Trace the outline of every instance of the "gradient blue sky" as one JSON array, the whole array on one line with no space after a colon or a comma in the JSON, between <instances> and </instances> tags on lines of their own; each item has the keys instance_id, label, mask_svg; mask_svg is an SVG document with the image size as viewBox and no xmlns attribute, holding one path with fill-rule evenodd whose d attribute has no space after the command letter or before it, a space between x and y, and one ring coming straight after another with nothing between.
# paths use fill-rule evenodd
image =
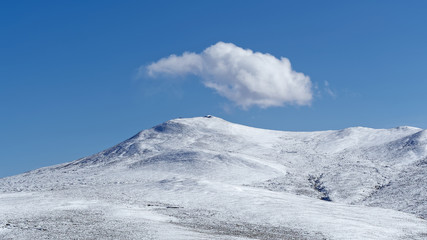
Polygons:
<instances>
[{"instance_id":1,"label":"gradient blue sky","mask_svg":"<svg viewBox=\"0 0 427 240\"><path fill-rule=\"evenodd\" d=\"M1 1L0 7L0 177L16 174L36 168L69 161L95 153L122 141L139 131L173 118L199 116L210 114L241 124L270 129L301 131L340 129L353 126L384 128L406 125L427 128L427 113L424 108L427 101L427 1L104 1L98 1ZM309 76L318 89L314 91L314 99L311 106L294 106L241 109L205 86L194 75L175 79L136 77L138 68L173 54L180 54L185 51L200 52L219 41L230 42L243 48L289 58L294 69ZM334 96L328 94L324 84L327 80Z\"/></svg>"}]
</instances>

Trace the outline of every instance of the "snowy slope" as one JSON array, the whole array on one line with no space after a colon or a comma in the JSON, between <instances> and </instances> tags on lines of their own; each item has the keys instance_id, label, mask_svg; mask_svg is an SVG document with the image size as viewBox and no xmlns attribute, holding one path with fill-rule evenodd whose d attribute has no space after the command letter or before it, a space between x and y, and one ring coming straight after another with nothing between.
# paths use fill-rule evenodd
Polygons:
<instances>
[{"instance_id":1,"label":"snowy slope","mask_svg":"<svg viewBox=\"0 0 427 240\"><path fill-rule=\"evenodd\" d=\"M40 169L0 180L0 237L14 239L44 239L48 237L58 239L283 239L427 239L427 203L427 131L411 127L401 127L390 129L374 129L358 127L335 131L307 132L289 132L265 130L230 123L219 118L209 117L172 120L141 132L129 139L100 153L68 163Z\"/></svg>"}]
</instances>

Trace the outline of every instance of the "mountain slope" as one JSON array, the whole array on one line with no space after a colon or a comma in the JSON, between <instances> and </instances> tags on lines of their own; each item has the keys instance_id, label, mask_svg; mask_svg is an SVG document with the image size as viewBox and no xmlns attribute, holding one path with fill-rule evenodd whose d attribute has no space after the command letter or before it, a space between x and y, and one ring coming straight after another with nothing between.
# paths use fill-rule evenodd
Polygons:
<instances>
[{"instance_id":1,"label":"mountain slope","mask_svg":"<svg viewBox=\"0 0 427 240\"><path fill-rule=\"evenodd\" d=\"M226 239L284 239L340 239L349 238L370 239L425 238L427 234L427 222L415 216L427 218L427 206L424 202L427 197L427 135L425 130L409 127L401 127L390 129L373 129L358 127L335 131L305 132L287 132L258 129L231 123L215 117L207 117L172 120L141 132L120 144L97 154L68 163L40 169L16 176L0 179L0 202L3 207L0 216L4 221L21 222L25 219L39 219L53 208L59 208L58 218L63 217L63 209L52 201L69 206L79 227L85 230L83 216L92 216L96 213L83 214L81 208L87 211L94 211L110 221L99 223L94 229L105 229L114 223L119 226L128 224L137 218L152 234L137 233L132 239L178 239L172 236L182 234L182 239ZM62 230L52 230L18 233L19 223L14 227L5 224L0 233L8 236L61 236ZM45 210L10 211L12 203L21 201L23 206L28 200L46 202ZM169 235L155 229L174 229ZM70 202L79 201L77 209ZM111 231L112 236L118 232ZM23 216L17 219L14 215Z\"/></svg>"}]
</instances>

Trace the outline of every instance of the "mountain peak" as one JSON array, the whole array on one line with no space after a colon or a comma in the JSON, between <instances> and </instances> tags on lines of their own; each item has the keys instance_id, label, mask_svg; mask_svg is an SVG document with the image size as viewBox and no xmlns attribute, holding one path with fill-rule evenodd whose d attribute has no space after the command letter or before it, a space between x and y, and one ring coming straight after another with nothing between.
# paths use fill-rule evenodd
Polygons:
<instances>
[{"instance_id":1,"label":"mountain peak","mask_svg":"<svg viewBox=\"0 0 427 240\"><path fill-rule=\"evenodd\" d=\"M178 118L170 120L158 125L154 126L153 128L156 132L169 133L181 133L184 129L188 130L191 128L205 127L215 125L230 124L230 123L220 118L212 116L213 115L207 115L203 117L182 118Z\"/></svg>"},{"instance_id":2,"label":"mountain peak","mask_svg":"<svg viewBox=\"0 0 427 240\"><path fill-rule=\"evenodd\" d=\"M231 123L217 117L207 115L203 117L173 119L143 131L131 138L99 153L72 162L35 170L24 174L0 179L0 192L27 192L40 193L40 199L53 196L46 205L48 210L66 209L60 213L67 217L75 211L86 210L78 205L88 203L90 198L96 202L105 201L94 211L103 213L102 217L123 214L131 214L130 223L146 217L155 216L137 227L146 226L156 221L154 227L164 224L169 228L173 225L166 225L172 215L174 223L186 227L198 222L197 233L203 227L223 233L227 226L246 226L229 230L234 233L254 229L266 229L260 232L278 232L278 228L273 226L286 226L282 233L296 232L302 229L288 230L296 225L303 226L303 232L317 231L338 239L348 238L348 232L360 231L356 239L364 239L372 234L373 227L383 239L400 239L388 230L399 228L406 239L426 233L426 223L412 215L398 212L402 211L427 218L427 177L425 168L427 156L427 134L425 130L408 127L401 127L390 129L377 129L358 127L339 130L311 132L292 132L267 130ZM25 225L24 217L15 217L15 210L8 213L12 220L8 227ZM15 209L15 197L6 203L0 195L0 219L7 203ZM74 198L70 204L51 205L63 199L61 193ZM267 237L269 239L306 238L302 236L280 235ZM118 212L102 212L110 209L110 204L118 204L115 208ZM47 216L53 216L51 211L40 217L44 223ZM86 212L78 212L77 217L92 216ZM408 235L413 228L406 224L411 224L420 230ZM0 239L4 237L0 220ZM109 222L121 222L124 215L119 218ZM21 234L23 228L17 228L16 233ZM79 228L87 230L87 226L83 224ZM245 236L255 236L252 231ZM217 225L233 221L233 224ZM122 212L130 207L132 211ZM51 220L67 219L60 217ZM332 224L340 227L330 228ZM64 226L68 229L69 221ZM250 216L258 216L257 220ZM397 211L380 209L387 208ZM368 208L374 206L381 208Z\"/></svg>"}]
</instances>

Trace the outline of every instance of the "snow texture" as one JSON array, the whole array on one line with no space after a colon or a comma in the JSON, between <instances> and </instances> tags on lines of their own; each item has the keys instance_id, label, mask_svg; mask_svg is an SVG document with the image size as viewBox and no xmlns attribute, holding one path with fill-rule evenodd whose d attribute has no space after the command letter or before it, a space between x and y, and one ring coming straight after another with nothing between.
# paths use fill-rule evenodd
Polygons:
<instances>
[{"instance_id":1,"label":"snow texture","mask_svg":"<svg viewBox=\"0 0 427 240\"><path fill-rule=\"evenodd\" d=\"M374 129L358 127L335 131L303 132L287 132L258 129L231 123L212 116L172 120L141 132L129 139L100 153L71 162L39 169L15 176L0 179L0 239L366 239L427 239L427 176L427 131L418 128L400 127L389 129Z\"/></svg>"}]
</instances>

